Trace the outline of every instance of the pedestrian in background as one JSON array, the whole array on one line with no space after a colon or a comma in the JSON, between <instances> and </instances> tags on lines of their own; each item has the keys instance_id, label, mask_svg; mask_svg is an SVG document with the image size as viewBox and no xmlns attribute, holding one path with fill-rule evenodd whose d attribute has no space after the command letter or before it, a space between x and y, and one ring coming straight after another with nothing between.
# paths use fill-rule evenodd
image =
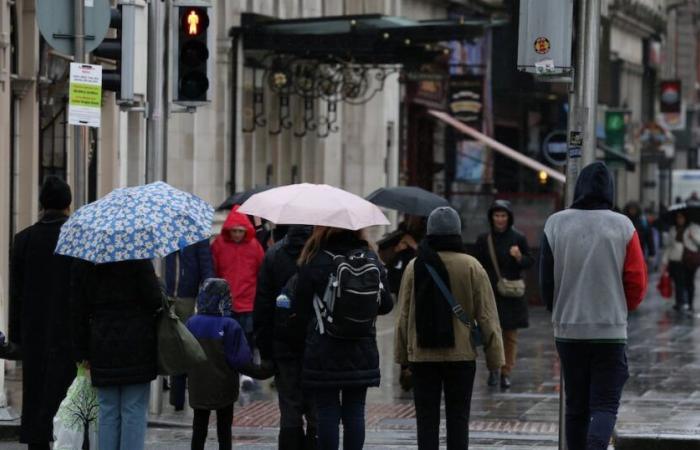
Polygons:
<instances>
[{"instance_id":1,"label":"pedestrian in background","mask_svg":"<svg viewBox=\"0 0 700 450\"><path fill-rule=\"evenodd\" d=\"M253 338L253 313L258 273L264 256L264 250L256 238L255 230L247 216L238 212L239 207L237 204L229 214L223 226L220 234L213 242L211 249L216 276L225 279L229 284L233 301L232 309L233 317L241 326L251 347L254 345Z\"/></svg>"},{"instance_id":2,"label":"pedestrian in background","mask_svg":"<svg viewBox=\"0 0 700 450\"><path fill-rule=\"evenodd\" d=\"M622 211L632 222L639 237L643 252L646 260L651 260L656 254L656 247L654 241L652 229L638 202L628 202Z\"/></svg>"},{"instance_id":3,"label":"pedestrian in background","mask_svg":"<svg viewBox=\"0 0 700 450\"><path fill-rule=\"evenodd\" d=\"M174 311L184 324L194 314L195 302L200 285L205 279L214 277L214 273L209 241L207 239L185 247L178 251L167 255L165 259L165 278L166 292L174 301ZM185 374L171 377L170 404L174 406L176 411L180 411L184 409L186 382Z\"/></svg>"},{"instance_id":4,"label":"pedestrian in background","mask_svg":"<svg viewBox=\"0 0 700 450\"><path fill-rule=\"evenodd\" d=\"M525 236L514 227L514 216L510 202L503 200L496 200L487 212L491 231L480 236L475 244L477 257L489 275L496 301L503 337L505 356L505 363L500 369L500 386L508 389L511 385L511 375L516 363L517 352L518 330L529 327L528 308L522 271L530 268L534 262ZM499 382L499 370L491 370L487 382L489 386L496 386Z\"/></svg>"},{"instance_id":5,"label":"pedestrian in background","mask_svg":"<svg viewBox=\"0 0 700 450\"><path fill-rule=\"evenodd\" d=\"M10 340L13 345L22 347L22 412L20 430L20 442L27 444L30 450L48 450L53 437L53 418L69 387L76 375L76 368L71 356L71 340L69 323L70 277L72 258L54 253L62 225L67 221L72 197L70 187L62 180L54 176L48 176L43 184L39 196L42 212L40 221L15 235L10 264L11 275L10 292Z\"/></svg>"},{"instance_id":6,"label":"pedestrian in background","mask_svg":"<svg viewBox=\"0 0 700 450\"><path fill-rule=\"evenodd\" d=\"M688 222L686 215L682 212L677 212L674 217L674 224L666 235L666 242L662 259L662 273L668 270L669 274L673 280L675 291L675 300L674 309L679 311L686 305L691 312L693 310L695 291L695 277L700 259L700 225Z\"/></svg>"},{"instance_id":7,"label":"pedestrian in background","mask_svg":"<svg viewBox=\"0 0 700 450\"><path fill-rule=\"evenodd\" d=\"M303 248L312 231L312 226L295 225L288 228L286 235L266 252L258 277L254 314L255 339L263 361L273 361L276 368L275 383L278 392L280 413L280 426L278 444L279 450L316 449L317 419L313 394L302 389L301 379L306 329L291 312L296 283L290 281L296 274L298 269L297 262Z\"/></svg>"},{"instance_id":8,"label":"pedestrian in background","mask_svg":"<svg viewBox=\"0 0 700 450\"><path fill-rule=\"evenodd\" d=\"M220 450L230 450L232 446L232 424L234 412L234 404L239 394L238 371L252 366L252 355L243 331L237 322L231 318L231 296L229 286L224 279L211 278L204 281L197 297L197 314L188 320L187 327L203 348L207 357L207 362L197 367L189 373L189 402L194 411L191 450L204 450L211 411L216 411L217 421L217 433Z\"/></svg>"},{"instance_id":9,"label":"pedestrian in background","mask_svg":"<svg viewBox=\"0 0 700 450\"><path fill-rule=\"evenodd\" d=\"M628 312L638 307L644 297L647 286L647 271L638 233L633 224L627 217L611 211L614 195L613 178L604 163L596 162L581 170L575 189L575 200L569 209L554 214L547 220L541 245L540 266L540 284L542 296L551 313L557 350L561 361L566 397L566 439L569 450L607 450L614 427L623 387L629 377L626 350Z\"/></svg>"},{"instance_id":10,"label":"pedestrian in background","mask_svg":"<svg viewBox=\"0 0 700 450\"><path fill-rule=\"evenodd\" d=\"M99 408L99 427L98 434L100 450L144 450L150 383L157 375L157 350L156 313L162 306L162 290L150 260L130 260L101 264L84 261L76 262L72 282L72 299L71 306L74 346L77 361L89 363L92 383L97 389Z\"/></svg>"},{"instance_id":11,"label":"pedestrian in background","mask_svg":"<svg viewBox=\"0 0 700 450\"><path fill-rule=\"evenodd\" d=\"M466 254L461 238L461 223L458 213L450 207L440 207L431 212L427 224L427 236L418 247L417 257L409 263L404 273L398 298L399 312L395 336L395 361L403 367L409 363L412 374L419 450L439 449L440 411L441 394L444 390L448 450L468 449L468 425L477 354L476 345L470 338L470 326L462 322L453 311L451 301L460 306L469 320L478 322L483 334L488 369L497 370L504 364L503 345L495 301L488 276L477 260ZM434 270L435 274L449 291L451 299L445 296L430 270Z\"/></svg>"},{"instance_id":12,"label":"pedestrian in background","mask_svg":"<svg viewBox=\"0 0 700 450\"><path fill-rule=\"evenodd\" d=\"M310 323L306 340L302 374L302 387L314 391L318 416L318 441L320 450L337 450L339 446L339 424L342 418L344 433L343 450L358 450L363 447L365 436L365 401L368 387L377 387L380 383L379 356L376 339L376 330L372 322L367 336L355 338L334 337L321 330L321 326L328 325L314 305L314 298L323 299L331 277L336 274L336 257L358 254L379 269L381 284L377 281L378 299L376 294L361 301L379 302L375 307L376 314L389 314L393 306L391 296L387 289L386 272L378 257L370 248L362 232L328 227L316 226L300 255L298 278L292 312L298 314L302 323ZM335 317L337 322L347 323L343 317ZM360 298L355 297L359 306Z\"/></svg>"}]
</instances>

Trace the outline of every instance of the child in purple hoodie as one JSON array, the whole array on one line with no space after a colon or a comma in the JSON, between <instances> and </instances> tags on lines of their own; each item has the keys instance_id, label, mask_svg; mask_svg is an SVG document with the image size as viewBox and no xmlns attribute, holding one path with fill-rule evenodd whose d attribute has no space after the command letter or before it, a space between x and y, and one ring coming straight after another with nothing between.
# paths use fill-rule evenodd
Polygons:
<instances>
[{"instance_id":1,"label":"child in purple hoodie","mask_svg":"<svg viewBox=\"0 0 700 450\"><path fill-rule=\"evenodd\" d=\"M231 295L228 283L224 279L210 278L203 282L197 298L197 313L187 321L187 327L199 342L207 355L207 362L189 372L189 402L194 411L192 443L192 449L204 449L207 434L210 412L214 409L217 413L217 430L220 450L232 449L232 434L233 406L239 395L239 372L258 378L264 378L268 376L261 367L253 365L251 351L241 326L231 316Z\"/></svg>"}]
</instances>

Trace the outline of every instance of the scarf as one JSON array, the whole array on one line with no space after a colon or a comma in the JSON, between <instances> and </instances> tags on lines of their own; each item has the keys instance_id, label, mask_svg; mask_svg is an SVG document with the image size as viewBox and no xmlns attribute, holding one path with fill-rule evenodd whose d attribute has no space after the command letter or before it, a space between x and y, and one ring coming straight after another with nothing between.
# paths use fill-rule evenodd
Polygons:
<instances>
[{"instance_id":1,"label":"scarf","mask_svg":"<svg viewBox=\"0 0 700 450\"><path fill-rule=\"evenodd\" d=\"M414 264L414 285L416 308L415 319L416 317L417 345L423 348L447 348L454 347L453 313L449 304L426 268L426 264L431 265L449 289L450 283L449 274L437 251L449 251L466 253L460 235L450 235L448 236L428 236L419 243L417 254L417 258Z\"/></svg>"}]
</instances>

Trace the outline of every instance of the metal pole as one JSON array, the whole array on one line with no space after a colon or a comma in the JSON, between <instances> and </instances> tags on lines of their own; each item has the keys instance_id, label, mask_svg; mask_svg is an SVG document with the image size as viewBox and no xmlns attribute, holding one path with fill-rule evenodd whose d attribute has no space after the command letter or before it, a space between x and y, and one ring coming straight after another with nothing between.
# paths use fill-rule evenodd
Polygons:
<instances>
[{"instance_id":1,"label":"metal pole","mask_svg":"<svg viewBox=\"0 0 700 450\"><path fill-rule=\"evenodd\" d=\"M148 18L149 22L148 35L148 60L157 62L148 66L148 72L147 76L148 88L147 146L146 151L146 182L149 183L163 179L164 170L163 151L164 121L163 108L163 86L165 82L165 67L163 63L165 56L164 46L165 32L164 8L161 1L150 1L148 5ZM163 390L162 380L159 375L151 384L149 413L157 415L162 414Z\"/></svg>"},{"instance_id":2,"label":"metal pole","mask_svg":"<svg viewBox=\"0 0 700 450\"><path fill-rule=\"evenodd\" d=\"M574 88L570 94L569 128L569 144L570 148L567 164L567 175L566 206L572 205L574 198L574 188L581 168L595 161L595 155L597 144L596 130L598 91L599 48L600 18L601 4L600 0L578 0L578 17L576 29L576 53L574 73ZM559 450L567 450L565 435L565 380L560 370L559 438ZM572 135L578 132L582 133L583 141L580 150L576 150L578 143L572 141Z\"/></svg>"},{"instance_id":3,"label":"metal pole","mask_svg":"<svg viewBox=\"0 0 700 450\"><path fill-rule=\"evenodd\" d=\"M76 209L85 204L85 165L84 138L84 127L77 125L73 127L74 153L74 176L73 203ZM74 59L76 63L81 63L85 62L85 46L84 40L85 36L84 29L84 0L74 0L74 29L75 33L74 40Z\"/></svg>"}]
</instances>

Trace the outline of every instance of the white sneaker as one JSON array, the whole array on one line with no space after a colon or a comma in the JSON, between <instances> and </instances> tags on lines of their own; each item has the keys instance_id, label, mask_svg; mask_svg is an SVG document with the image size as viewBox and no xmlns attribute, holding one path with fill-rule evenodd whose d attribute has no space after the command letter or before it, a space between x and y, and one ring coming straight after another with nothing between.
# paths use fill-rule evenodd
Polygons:
<instances>
[{"instance_id":1,"label":"white sneaker","mask_svg":"<svg viewBox=\"0 0 700 450\"><path fill-rule=\"evenodd\" d=\"M250 391L255 389L256 384L254 379L250 377L245 375L241 375L240 380L240 386L242 390L246 391Z\"/></svg>"}]
</instances>

